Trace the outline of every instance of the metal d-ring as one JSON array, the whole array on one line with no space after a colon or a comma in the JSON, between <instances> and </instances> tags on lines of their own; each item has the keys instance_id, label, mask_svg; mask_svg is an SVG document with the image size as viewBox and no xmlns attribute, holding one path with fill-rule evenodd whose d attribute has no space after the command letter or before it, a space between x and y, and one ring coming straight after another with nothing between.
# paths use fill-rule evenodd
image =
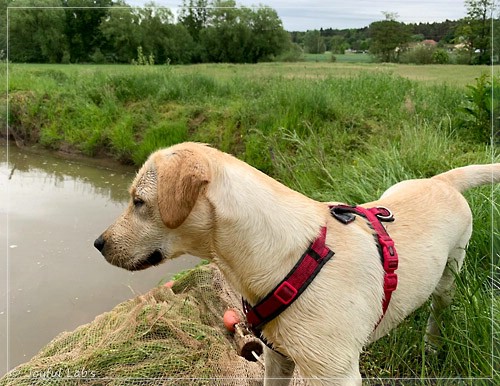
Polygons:
<instances>
[{"instance_id":1,"label":"metal d-ring","mask_svg":"<svg viewBox=\"0 0 500 386\"><path fill-rule=\"evenodd\" d=\"M377 214L376 216L382 221L393 221L394 219L393 212L392 214L391 210L385 207L379 206L375 207L380 210L383 210L388 212L388 215Z\"/></svg>"}]
</instances>

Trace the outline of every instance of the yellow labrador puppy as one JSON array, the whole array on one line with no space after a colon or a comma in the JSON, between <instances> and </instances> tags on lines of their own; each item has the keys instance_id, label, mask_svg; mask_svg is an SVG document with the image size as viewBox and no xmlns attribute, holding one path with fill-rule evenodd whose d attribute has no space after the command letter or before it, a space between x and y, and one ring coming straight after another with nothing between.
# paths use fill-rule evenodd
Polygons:
<instances>
[{"instance_id":1,"label":"yellow labrador puppy","mask_svg":"<svg viewBox=\"0 0 500 386\"><path fill-rule=\"evenodd\" d=\"M265 349L265 385L287 385L296 365L311 385L360 385L359 356L363 346L383 336L432 296L435 317L439 318L440 310L451 302L454 272L460 269L472 230L471 211L461 192L468 188L500 181L500 164L466 166L426 179L404 181L389 188L378 201L367 203L363 207L384 206L393 212L396 221L385 225L399 253L398 286L392 297L387 312L381 320L382 312L384 272L373 230L362 217L346 226L331 216L329 204L315 201L289 188L232 156L205 145L194 143L183 143L153 153L138 173L130 189L131 201L124 213L95 241L95 245L110 263L128 270L144 269L183 254L190 254L211 260L217 264L229 282L252 305L256 304L280 283L322 229L326 227L326 245L335 253L299 298L278 316L262 327L263 336L277 350ZM430 317L427 333L430 340L438 335L439 320Z\"/></svg>"}]
</instances>

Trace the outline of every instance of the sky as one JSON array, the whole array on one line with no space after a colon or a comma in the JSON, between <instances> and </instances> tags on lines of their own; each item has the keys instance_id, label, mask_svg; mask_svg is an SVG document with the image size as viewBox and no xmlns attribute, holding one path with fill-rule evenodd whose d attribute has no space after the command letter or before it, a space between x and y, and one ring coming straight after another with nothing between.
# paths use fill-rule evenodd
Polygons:
<instances>
[{"instance_id":1,"label":"sky","mask_svg":"<svg viewBox=\"0 0 500 386\"><path fill-rule=\"evenodd\" d=\"M375 21L386 19L382 12L389 12L398 14L397 20L404 23L439 22L447 19L452 20L460 19L466 16L466 9L463 0L341 0L300 0L296 1L284 0L236 0L237 5L252 6L263 4L276 10L283 23L285 30L292 31L304 31L312 29L329 28L339 29L350 28L362 28ZM172 8L177 8L182 5L183 0L154 0L156 5ZM151 0L125 0L126 3L132 6L141 6Z\"/></svg>"}]
</instances>

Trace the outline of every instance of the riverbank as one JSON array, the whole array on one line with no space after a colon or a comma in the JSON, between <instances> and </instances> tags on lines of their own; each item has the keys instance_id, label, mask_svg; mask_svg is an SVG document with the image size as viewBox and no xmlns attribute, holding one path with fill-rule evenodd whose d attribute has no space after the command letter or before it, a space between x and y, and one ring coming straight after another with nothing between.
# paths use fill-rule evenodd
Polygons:
<instances>
[{"instance_id":1,"label":"riverbank","mask_svg":"<svg viewBox=\"0 0 500 386\"><path fill-rule=\"evenodd\" d=\"M140 165L155 148L187 140L206 142L235 154L266 172L275 173L273 153L270 149L270 141L280 142L287 133L303 138L308 137L310 131L322 138L335 137L339 140L327 139L334 146L354 154L359 150L364 153L365 142L380 147L401 137L405 128L424 124L444 132L458 133L461 140L478 137L476 128L464 110L468 102L466 84L474 84L476 78L489 68L448 66L342 65L314 63L288 64L271 63L259 65L139 66L9 65L9 112L10 134L20 145L38 144L48 149L71 153L79 153L88 157L104 156L116 159L121 163Z\"/></svg>"},{"instance_id":2,"label":"riverbank","mask_svg":"<svg viewBox=\"0 0 500 386\"><path fill-rule=\"evenodd\" d=\"M378 69L376 65L356 66L313 64L280 65L274 64L249 66L224 65L143 67L135 66L42 66L12 65L9 71L9 100L10 127L25 146L35 143L52 150L80 153L88 157L104 155L126 164L140 165L152 150L185 140L203 141L234 154L289 186L315 199L359 203L373 200L389 186L404 179L427 177L457 166L499 160L498 149L489 146L487 126L481 126L481 115L473 116L466 108L480 110L485 88L475 80L486 69L467 67L477 72L454 73L455 83L447 76L457 68L429 66L429 77L441 72L444 80L418 81L408 72L424 74L426 67L394 66ZM464 270L459 279L456 298L452 308L446 313L442 358L426 355L423 333L429 311L429 307L422 307L389 336L370 346L362 359L363 373L370 376L478 378L492 376L493 332L498 330L498 309L492 270L500 247L500 214L495 197L500 196L498 188L485 187L466 193L474 214L474 232ZM479 97L476 101L471 100L473 89ZM397 74L405 70L408 76Z\"/></svg>"},{"instance_id":3,"label":"riverbank","mask_svg":"<svg viewBox=\"0 0 500 386\"><path fill-rule=\"evenodd\" d=\"M46 156L55 157L61 160L71 162L102 169L106 169L122 173L129 173L132 177L134 172L138 169L136 165L130 165L121 163L109 155L103 154L99 156L90 157L85 155L78 151L72 152L61 150L53 150L46 148L39 144L27 145L23 143L16 143L15 139L11 137L8 140L5 135L0 135L0 147L12 149L17 148L21 149L24 153L39 156Z\"/></svg>"}]
</instances>

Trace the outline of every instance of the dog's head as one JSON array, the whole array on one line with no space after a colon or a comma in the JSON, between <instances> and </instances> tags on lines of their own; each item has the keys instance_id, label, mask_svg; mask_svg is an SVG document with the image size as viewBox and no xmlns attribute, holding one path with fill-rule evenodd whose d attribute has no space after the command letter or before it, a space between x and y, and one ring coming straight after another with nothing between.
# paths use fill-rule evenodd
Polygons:
<instances>
[{"instance_id":1,"label":"dog's head","mask_svg":"<svg viewBox=\"0 0 500 386\"><path fill-rule=\"evenodd\" d=\"M95 246L111 264L130 270L141 270L160 263L166 259L175 257L188 252L202 256L209 253L209 237L205 237L212 227L211 205L206 196L206 189L211 179L210 163L206 155L207 146L191 143L185 143L155 152L148 159L139 171L130 188L130 202L123 214L94 242Z\"/></svg>"}]
</instances>

